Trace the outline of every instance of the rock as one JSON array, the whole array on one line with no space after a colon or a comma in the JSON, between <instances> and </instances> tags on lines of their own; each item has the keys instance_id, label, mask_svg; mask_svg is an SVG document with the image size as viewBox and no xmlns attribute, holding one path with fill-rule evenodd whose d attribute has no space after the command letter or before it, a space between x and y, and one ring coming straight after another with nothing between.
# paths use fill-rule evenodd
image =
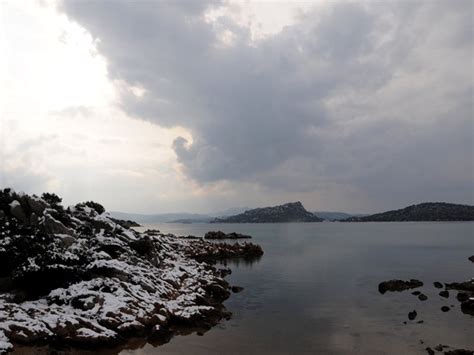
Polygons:
<instances>
[{"instance_id":1,"label":"rock","mask_svg":"<svg viewBox=\"0 0 474 355\"><path fill-rule=\"evenodd\" d=\"M71 306L72 306L77 309L81 309L81 310L85 311L93 309L96 305L102 305L104 301L102 298L97 295L83 294L72 298L71 302Z\"/></svg>"},{"instance_id":2,"label":"rock","mask_svg":"<svg viewBox=\"0 0 474 355\"><path fill-rule=\"evenodd\" d=\"M458 292L457 296L456 297L459 302L463 302L468 300L469 298L469 294L465 292Z\"/></svg>"},{"instance_id":3,"label":"rock","mask_svg":"<svg viewBox=\"0 0 474 355\"><path fill-rule=\"evenodd\" d=\"M425 349L429 355L434 355L435 353L435 351L429 347L428 347Z\"/></svg>"},{"instance_id":4,"label":"rock","mask_svg":"<svg viewBox=\"0 0 474 355\"><path fill-rule=\"evenodd\" d=\"M236 286L232 286L231 289L233 293L238 293L244 290L244 288L242 287Z\"/></svg>"},{"instance_id":5,"label":"rock","mask_svg":"<svg viewBox=\"0 0 474 355\"><path fill-rule=\"evenodd\" d=\"M443 353L446 355L474 355L474 351L473 350L459 349L453 349L455 350L450 350Z\"/></svg>"},{"instance_id":6,"label":"rock","mask_svg":"<svg viewBox=\"0 0 474 355\"><path fill-rule=\"evenodd\" d=\"M417 315L417 314L416 310L414 310L408 313L408 319L412 321L415 319L416 319Z\"/></svg>"},{"instance_id":7,"label":"rock","mask_svg":"<svg viewBox=\"0 0 474 355\"><path fill-rule=\"evenodd\" d=\"M220 275L222 277L226 277L228 275L232 274L232 270L228 268L226 269L219 269Z\"/></svg>"},{"instance_id":8,"label":"rock","mask_svg":"<svg viewBox=\"0 0 474 355\"><path fill-rule=\"evenodd\" d=\"M220 240L223 239L249 239L252 237L251 236L233 232L227 234L221 231L210 231L205 234L204 239Z\"/></svg>"},{"instance_id":9,"label":"rock","mask_svg":"<svg viewBox=\"0 0 474 355\"><path fill-rule=\"evenodd\" d=\"M226 234L224 232L220 231L210 231L205 234L204 239L224 239L226 238Z\"/></svg>"},{"instance_id":10,"label":"rock","mask_svg":"<svg viewBox=\"0 0 474 355\"><path fill-rule=\"evenodd\" d=\"M157 236L161 234L160 230L156 229L148 229L143 233L146 234L154 236Z\"/></svg>"},{"instance_id":11,"label":"rock","mask_svg":"<svg viewBox=\"0 0 474 355\"><path fill-rule=\"evenodd\" d=\"M41 216L48 205L45 201L39 198L36 198L31 196L25 195L25 201L29 207L31 211L37 215L37 216Z\"/></svg>"},{"instance_id":12,"label":"rock","mask_svg":"<svg viewBox=\"0 0 474 355\"><path fill-rule=\"evenodd\" d=\"M46 233L55 234L63 234L74 235L74 231L68 228L62 223L59 221L55 219L50 215L49 214L45 214L43 224L44 229Z\"/></svg>"},{"instance_id":13,"label":"rock","mask_svg":"<svg viewBox=\"0 0 474 355\"><path fill-rule=\"evenodd\" d=\"M441 351L439 352L443 351L444 348L448 348L448 346L446 345L438 344L435 348L436 351Z\"/></svg>"},{"instance_id":14,"label":"rock","mask_svg":"<svg viewBox=\"0 0 474 355\"><path fill-rule=\"evenodd\" d=\"M421 293L418 297L419 300L422 301L426 301L428 298L425 294Z\"/></svg>"},{"instance_id":15,"label":"rock","mask_svg":"<svg viewBox=\"0 0 474 355\"><path fill-rule=\"evenodd\" d=\"M38 225L38 220L39 220L37 215L34 212L30 215L29 220L29 224L34 227Z\"/></svg>"},{"instance_id":16,"label":"rock","mask_svg":"<svg viewBox=\"0 0 474 355\"><path fill-rule=\"evenodd\" d=\"M421 292L419 291L415 291L411 293L416 296L417 296L421 294Z\"/></svg>"},{"instance_id":17,"label":"rock","mask_svg":"<svg viewBox=\"0 0 474 355\"><path fill-rule=\"evenodd\" d=\"M423 282L420 281L415 279L411 279L410 281L406 281L394 279L393 280L385 281L379 284L378 289L381 294L383 294L389 291L392 292L399 292L404 291L410 289L417 288L423 286Z\"/></svg>"},{"instance_id":18,"label":"rock","mask_svg":"<svg viewBox=\"0 0 474 355\"><path fill-rule=\"evenodd\" d=\"M442 283L441 283L437 281L435 282L434 283L434 287L437 288L443 288L443 287Z\"/></svg>"},{"instance_id":19,"label":"rock","mask_svg":"<svg viewBox=\"0 0 474 355\"><path fill-rule=\"evenodd\" d=\"M450 311L450 308L447 306L442 306L441 309L442 312L446 312Z\"/></svg>"},{"instance_id":20,"label":"rock","mask_svg":"<svg viewBox=\"0 0 474 355\"><path fill-rule=\"evenodd\" d=\"M460 282L461 283L455 282L447 284L446 285L446 289L453 289L461 291L465 291L474 292L474 280L468 280L470 281Z\"/></svg>"},{"instance_id":21,"label":"rock","mask_svg":"<svg viewBox=\"0 0 474 355\"><path fill-rule=\"evenodd\" d=\"M208 285L204 288L207 292L208 292L215 298L224 300L228 298L230 295L229 291L228 291L223 287L220 285L216 283Z\"/></svg>"},{"instance_id":22,"label":"rock","mask_svg":"<svg viewBox=\"0 0 474 355\"><path fill-rule=\"evenodd\" d=\"M59 235L59 237L62 243L63 247L67 249L68 248L76 241L76 238L72 236L68 235Z\"/></svg>"},{"instance_id":23,"label":"rock","mask_svg":"<svg viewBox=\"0 0 474 355\"><path fill-rule=\"evenodd\" d=\"M464 314L468 314L472 316L474 316L474 298L470 298L465 301L461 303L461 309Z\"/></svg>"},{"instance_id":24,"label":"rock","mask_svg":"<svg viewBox=\"0 0 474 355\"><path fill-rule=\"evenodd\" d=\"M15 200L10 203L10 213L19 221L23 223L29 222L28 221L28 219L19 201L17 200Z\"/></svg>"},{"instance_id":25,"label":"rock","mask_svg":"<svg viewBox=\"0 0 474 355\"><path fill-rule=\"evenodd\" d=\"M449 291L445 290L441 291L439 293L440 296L445 298L449 298Z\"/></svg>"},{"instance_id":26,"label":"rock","mask_svg":"<svg viewBox=\"0 0 474 355\"><path fill-rule=\"evenodd\" d=\"M473 255L468 258L471 262L473 262L474 264L474 255Z\"/></svg>"}]
</instances>

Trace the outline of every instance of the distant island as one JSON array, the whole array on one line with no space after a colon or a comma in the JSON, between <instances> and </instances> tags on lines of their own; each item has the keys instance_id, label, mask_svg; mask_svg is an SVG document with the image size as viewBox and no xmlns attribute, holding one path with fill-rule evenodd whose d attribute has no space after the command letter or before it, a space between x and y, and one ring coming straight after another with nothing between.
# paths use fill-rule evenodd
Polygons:
<instances>
[{"instance_id":1,"label":"distant island","mask_svg":"<svg viewBox=\"0 0 474 355\"><path fill-rule=\"evenodd\" d=\"M211 223L271 223L294 222L322 222L323 220L305 209L301 202L287 203L279 206L259 208L248 210L243 213L227 217L214 219Z\"/></svg>"},{"instance_id":2,"label":"distant island","mask_svg":"<svg viewBox=\"0 0 474 355\"><path fill-rule=\"evenodd\" d=\"M340 220L344 222L385 222L424 221L474 221L474 206L439 202L429 202L409 206L405 208L361 217L354 216L346 219Z\"/></svg>"}]
</instances>

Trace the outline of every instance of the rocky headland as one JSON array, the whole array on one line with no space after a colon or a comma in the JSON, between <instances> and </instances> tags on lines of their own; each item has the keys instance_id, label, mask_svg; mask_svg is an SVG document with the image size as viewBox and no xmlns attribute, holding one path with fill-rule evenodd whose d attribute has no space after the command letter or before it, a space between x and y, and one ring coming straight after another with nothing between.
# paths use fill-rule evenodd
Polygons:
<instances>
[{"instance_id":1,"label":"rocky headland","mask_svg":"<svg viewBox=\"0 0 474 355\"><path fill-rule=\"evenodd\" d=\"M323 220L305 209L301 202L288 203L277 206L252 209L240 214L232 216L220 218L216 218L212 223L273 223L296 222L322 222Z\"/></svg>"},{"instance_id":2,"label":"rocky headland","mask_svg":"<svg viewBox=\"0 0 474 355\"><path fill-rule=\"evenodd\" d=\"M224 318L231 317L222 304L233 292L241 292L241 287L229 285L224 276L230 273L230 269L217 269L215 262L232 258L251 259L261 257L263 250L253 243L233 244L208 242L200 238L182 238L152 230L141 234L130 228L133 222L112 219L100 204L91 201L66 208L60 204L61 199L53 194L43 194L41 198L5 189L0 191L0 353L11 351L16 345L89 348L108 347L121 343L134 336L163 342L182 329L208 329Z\"/></svg>"}]
</instances>

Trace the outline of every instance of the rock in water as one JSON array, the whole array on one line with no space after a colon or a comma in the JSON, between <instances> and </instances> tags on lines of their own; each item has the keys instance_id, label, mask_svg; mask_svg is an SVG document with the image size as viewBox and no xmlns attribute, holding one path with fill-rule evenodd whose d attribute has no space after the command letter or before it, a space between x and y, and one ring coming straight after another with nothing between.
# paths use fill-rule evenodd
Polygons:
<instances>
[{"instance_id":1,"label":"rock in water","mask_svg":"<svg viewBox=\"0 0 474 355\"><path fill-rule=\"evenodd\" d=\"M251 239L251 236L238 233L234 232L230 233L225 233L221 231L210 231L205 234L204 239L211 239L215 240L228 239Z\"/></svg>"},{"instance_id":2,"label":"rock in water","mask_svg":"<svg viewBox=\"0 0 474 355\"><path fill-rule=\"evenodd\" d=\"M441 291L440 290L439 295L444 298L449 298L449 291L445 290Z\"/></svg>"},{"instance_id":3,"label":"rock in water","mask_svg":"<svg viewBox=\"0 0 474 355\"><path fill-rule=\"evenodd\" d=\"M412 321L416 319L417 315L417 314L416 310L414 310L408 313L408 319Z\"/></svg>"},{"instance_id":4,"label":"rock in water","mask_svg":"<svg viewBox=\"0 0 474 355\"><path fill-rule=\"evenodd\" d=\"M410 289L417 288L423 286L423 282L419 281L420 280L413 279L406 281L394 279L394 280L385 281L379 284L378 289L381 294L383 294L389 291L392 292L399 292L404 291Z\"/></svg>"},{"instance_id":5,"label":"rock in water","mask_svg":"<svg viewBox=\"0 0 474 355\"><path fill-rule=\"evenodd\" d=\"M443 288L443 287L442 283L441 283L437 281L435 282L434 283L434 287L436 288L440 288L438 289L442 288Z\"/></svg>"},{"instance_id":6,"label":"rock in water","mask_svg":"<svg viewBox=\"0 0 474 355\"><path fill-rule=\"evenodd\" d=\"M426 301L428 298L425 294L421 293L420 295L419 293L418 299L421 301Z\"/></svg>"}]
</instances>

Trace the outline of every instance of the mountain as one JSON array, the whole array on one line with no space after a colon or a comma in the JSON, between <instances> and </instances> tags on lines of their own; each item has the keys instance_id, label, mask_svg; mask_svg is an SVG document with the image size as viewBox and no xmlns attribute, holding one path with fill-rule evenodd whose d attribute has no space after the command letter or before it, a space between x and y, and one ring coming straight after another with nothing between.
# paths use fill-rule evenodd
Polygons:
<instances>
[{"instance_id":1,"label":"mountain","mask_svg":"<svg viewBox=\"0 0 474 355\"><path fill-rule=\"evenodd\" d=\"M415 205L412 205L402 209L389 211L362 217L351 217L342 221L351 222L365 222L372 221L376 222L389 221L474 221L474 206L437 202L428 202Z\"/></svg>"},{"instance_id":2,"label":"mountain","mask_svg":"<svg viewBox=\"0 0 474 355\"><path fill-rule=\"evenodd\" d=\"M327 221L334 221L346 219L353 217L362 217L367 215L365 214L351 214L343 212L338 212L322 211L319 211L315 212L311 212L315 215Z\"/></svg>"},{"instance_id":3,"label":"mountain","mask_svg":"<svg viewBox=\"0 0 474 355\"><path fill-rule=\"evenodd\" d=\"M282 205L271 207L259 208L248 210L243 213L229 217L217 218L212 223L268 223L291 222L321 222L322 219L307 211L302 204L299 202L287 203Z\"/></svg>"}]
</instances>

